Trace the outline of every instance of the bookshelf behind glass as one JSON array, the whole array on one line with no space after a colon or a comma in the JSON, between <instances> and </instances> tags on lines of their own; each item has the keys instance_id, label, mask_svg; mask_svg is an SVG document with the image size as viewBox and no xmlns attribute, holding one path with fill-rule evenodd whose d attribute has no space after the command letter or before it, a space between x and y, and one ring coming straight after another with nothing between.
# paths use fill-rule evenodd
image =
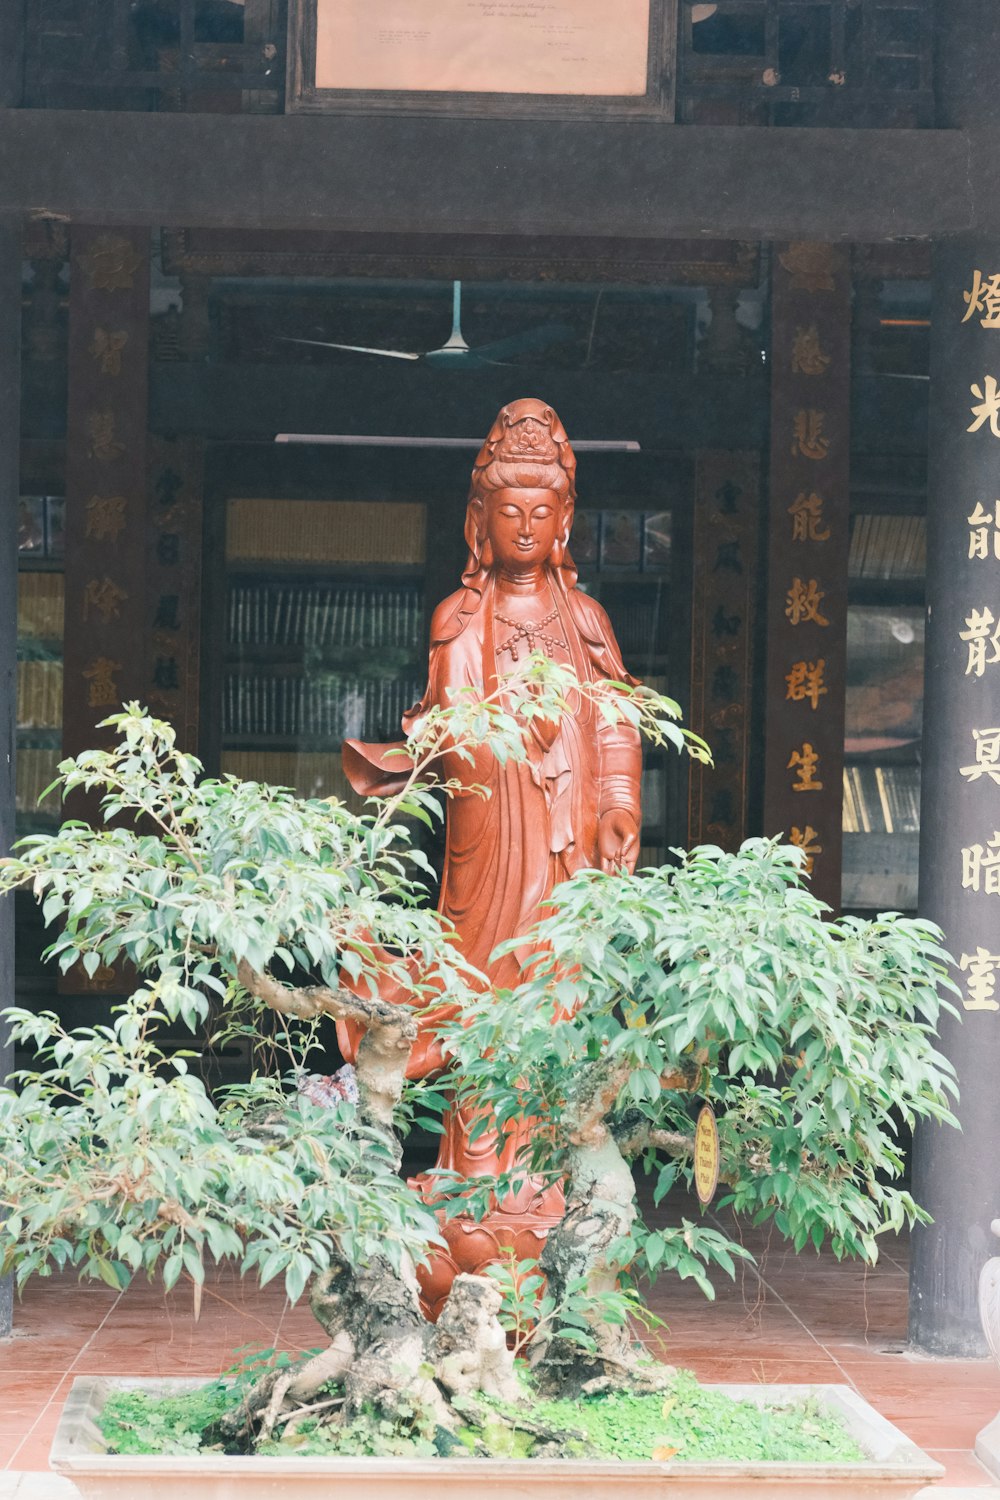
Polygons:
<instances>
[{"instance_id":1,"label":"bookshelf behind glass","mask_svg":"<svg viewBox=\"0 0 1000 1500\"><path fill-rule=\"evenodd\" d=\"M842 902L846 910L864 912L891 910L910 912L916 910L920 805L920 773L923 701L926 541L925 498L922 492L881 488L856 495L850 546L843 830L844 834Z\"/></svg>"},{"instance_id":2,"label":"bookshelf behind glass","mask_svg":"<svg viewBox=\"0 0 1000 1500\"><path fill-rule=\"evenodd\" d=\"M54 793L41 797L54 780L61 755L62 727L64 610L63 539L64 500L61 496L21 495L18 505L18 632L17 636L15 829L17 836L52 830L59 821L60 805Z\"/></svg>"},{"instance_id":3,"label":"bookshelf behind glass","mask_svg":"<svg viewBox=\"0 0 1000 1500\"><path fill-rule=\"evenodd\" d=\"M424 577L427 517L422 504L233 499L228 502L226 534L225 662L222 683L222 770L244 778L292 787L303 796L354 798L341 769L340 748L344 739L389 740L399 737L401 715L422 694L426 664Z\"/></svg>"},{"instance_id":4,"label":"bookshelf behind glass","mask_svg":"<svg viewBox=\"0 0 1000 1500\"><path fill-rule=\"evenodd\" d=\"M428 532L434 533L427 507L421 503L236 499L226 504L223 670L218 685L222 725L220 769L243 778L291 787L303 796L337 796L359 807L341 768L341 744L347 738L387 741L399 738L402 713L418 700L425 686L428 614L437 601L426 598ZM572 541L582 587L601 601L611 617L628 669L662 691L671 692L668 655L671 618L672 513L652 510L579 512ZM665 751L647 751L643 782L642 864L662 863L669 843L670 764Z\"/></svg>"}]
</instances>

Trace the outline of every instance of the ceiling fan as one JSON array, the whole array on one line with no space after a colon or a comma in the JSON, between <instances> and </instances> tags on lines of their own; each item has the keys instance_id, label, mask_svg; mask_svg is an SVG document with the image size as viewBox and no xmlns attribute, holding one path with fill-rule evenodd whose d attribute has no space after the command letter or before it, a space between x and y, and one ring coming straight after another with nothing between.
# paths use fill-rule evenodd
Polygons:
<instances>
[{"instance_id":1,"label":"ceiling fan","mask_svg":"<svg viewBox=\"0 0 1000 1500\"><path fill-rule=\"evenodd\" d=\"M431 367L457 369L507 363L504 356L555 343L570 336L573 330L566 324L554 322L499 340L472 348L466 343L461 328L461 281L455 280L453 284L453 316L451 333L446 343L439 348L423 353L354 345L315 339L284 337L282 341L411 361L423 361Z\"/></svg>"}]
</instances>

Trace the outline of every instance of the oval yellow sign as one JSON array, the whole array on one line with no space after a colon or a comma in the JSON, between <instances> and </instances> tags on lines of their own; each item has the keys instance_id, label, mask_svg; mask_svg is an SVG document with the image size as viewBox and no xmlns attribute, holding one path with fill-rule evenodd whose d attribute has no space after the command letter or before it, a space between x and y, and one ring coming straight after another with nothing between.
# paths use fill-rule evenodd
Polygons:
<instances>
[{"instance_id":1,"label":"oval yellow sign","mask_svg":"<svg viewBox=\"0 0 1000 1500\"><path fill-rule=\"evenodd\" d=\"M694 1179L697 1196L704 1206L712 1201L718 1185L720 1166L720 1148L716 1117L711 1105L705 1103L698 1115L694 1139Z\"/></svg>"}]
</instances>

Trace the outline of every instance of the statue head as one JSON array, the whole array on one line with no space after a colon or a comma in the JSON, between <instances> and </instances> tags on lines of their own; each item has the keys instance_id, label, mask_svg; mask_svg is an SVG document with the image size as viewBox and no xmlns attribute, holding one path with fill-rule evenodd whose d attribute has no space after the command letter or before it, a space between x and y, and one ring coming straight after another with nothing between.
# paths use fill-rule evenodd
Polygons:
<instances>
[{"instance_id":1,"label":"statue head","mask_svg":"<svg viewBox=\"0 0 1000 1500\"><path fill-rule=\"evenodd\" d=\"M500 411L478 456L472 474L465 529L470 555L462 578L466 586L479 590L496 561L490 534L500 522L500 508L513 497L510 492L527 491L543 503L548 495L555 514L551 546L546 561L563 587L573 587L577 576L568 548L575 503L575 458L562 425L553 408L538 400L528 398L511 402Z\"/></svg>"}]
</instances>

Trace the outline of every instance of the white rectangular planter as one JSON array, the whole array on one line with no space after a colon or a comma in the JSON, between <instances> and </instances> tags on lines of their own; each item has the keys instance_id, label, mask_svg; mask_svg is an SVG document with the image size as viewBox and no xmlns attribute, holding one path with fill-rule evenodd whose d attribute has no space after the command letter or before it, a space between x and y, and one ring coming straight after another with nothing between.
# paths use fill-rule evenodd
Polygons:
<instances>
[{"instance_id":1,"label":"white rectangular planter","mask_svg":"<svg viewBox=\"0 0 1000 1500\"><path fill-rule=\"evenodd\" d=\"M96 1419L113 1388L139 1388L162 1394L197 1388L202 1380L76 1378L51 1448L52 1467L76 1483L85 1500L223 1500L330 1500L495 1500L647 1500L668 1495L670 1500L763 1500L774 1495L779 1500L906 1500L945 1471L846 1385L725 1385L716 1388L762 1405L815 1395L829 1411L839 1414L869 1460L858 1464L710 1463L625 1463L572 1460L408 1459L198 1456L144 1457L106 1454Z\"/></svg>"}]
</instances>

